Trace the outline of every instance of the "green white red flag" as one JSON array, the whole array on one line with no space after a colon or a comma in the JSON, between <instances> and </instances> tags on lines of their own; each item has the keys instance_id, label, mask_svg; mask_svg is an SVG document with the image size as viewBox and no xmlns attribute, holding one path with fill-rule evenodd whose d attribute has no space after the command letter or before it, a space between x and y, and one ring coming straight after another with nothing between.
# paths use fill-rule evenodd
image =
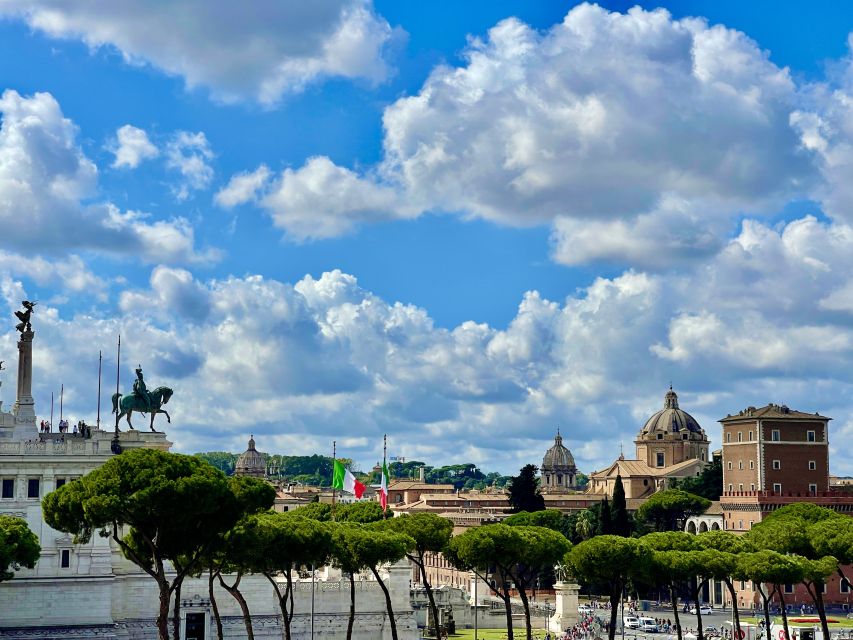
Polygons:
<instances>
[{"instance_id":1,"label":"green white red flag","mask_svg":"<svg viewBox=\"0 0 853 640\"><path fill-rule=\"evenodd\" d=\"M380 493L379 497L381 506L384 512L387 510L388 502L388 494L389 476L386 462L383 460L381 475L380 489Z\"/></svg>"},{"instance_id":2,"label":"green white red flag","mask_svg":"<svg viewBox=\"0 0 853 640\"><path fill-rule=\"evenodd\" d=\"M356 498L361 498L365 490L366 486L355 478L355 476L339 461L335 458L334 462L333 481L333 488L342 490L355 495Z\"/></svg>"}]
</instances>

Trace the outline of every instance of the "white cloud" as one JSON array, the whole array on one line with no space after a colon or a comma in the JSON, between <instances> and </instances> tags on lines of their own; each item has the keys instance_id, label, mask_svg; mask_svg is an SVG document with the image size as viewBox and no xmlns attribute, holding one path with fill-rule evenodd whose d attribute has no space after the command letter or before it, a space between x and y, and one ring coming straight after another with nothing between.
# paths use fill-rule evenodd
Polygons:
<instances>
[{"instance_id":1,"label":"white cloud","mask_svg":"<svg viewBox=\"0 0 853 640\"><path fill-rule=\"evenodd\" d=\"M265 165L260 165L255 171L240 173L233 175L226 186L219 190L214 197L214 201L218 206L229 209L256 199L258 193L266 186L271 175L269 168Z\"/></svg>"},{"instance_id":2,"label":"white cloud","mask_svg":"<svg viewBox=\"0 0 853 640\"><path fill-rule=\"evenodd\" d=\"M308 159L303 167L297 170L286 169L262 202L272 217L275 225L287 231L288 235L297 239L334 237L350 230L359 223L378 221L417 212L412 207L403 205L398 194L395 190L358 177L354 172L336 165L324 155Z\"/></svg>"},{"instance_id":3,"label":"white cloud","mask_svg":"<svg viewBox=\"0 0 853 640\"><path fill-rule=\"evenodd\" d=\"M214 172L208 163L215 156L204 133L200 132L193 133L185 131L178 131L167 144L165 151L167 168L176 171L181 175L182 179L175 189L175 195L178 200L186 200L190 195L191 191L202 190L208 188L213 178Z\"/></svg>"},{"instance_id":4,"label":"white cloud","mask_svg":"<svg viewBox=\"0 0 853 640\"><path fill-rule=\"evenodd\" d=\"M54 260L49 260L41 256L23 255L0 250L0 275L31 278L37 285L58 285L64 293L89 293L102 300L106 299L107 282L92 272L81 257L77 255L63 256Z\"/></svg>"},{"instance_id":5,"label":"white cloud","mask_svg":"<svg viewBox=\"0 0 853 640\"><path fill-rule=\"evenodd\" d=\"M497 23L484 39L472 39L462 67L437 66L416 95L399 99L384 110L384 160L363 176L324 161L323 174L343 182L345 191L384 195L370 198L370 215L364 215L364 198L342 199L329 208L326 190L308 189L264 203L279 226L302 236L342 234L358 222L439 210L514 225L549 224L559 219L558 233L585 244L573 253L557 251L567 262L610 258L620 246L594 247L594 234L580 231L584 224L623 237L638 230L647 241L659 212L666 209L669 221L686 221L658 234L659 255L669 253L681 260L697 251L704 256L715 243L708 237L739 212L764 213L785 202L793 194L803 194L817 178L809 151L803 149L789 119L796 102L796 88L787 70L776 67L756 44L742 33L696 19L675 20L665 11L634 8L626 14L612 13L591 4L573 8L562 22L542 33L513 18ZM301 169L284 172L282 183L317 171L317 157ZM307 215L289 215L289 211L320 212L312 222Z\"/></svg>"},{"instance_id":6,"label":"white cloud","mask_svg":"<svg viewBox=\"0 0 853 640\"><path fill-rule=\"evenodd\" d=\"M92 48L116 47L130 64L147 63L169 74L181 76L189 88L207 87L215 98L224 101L255 100L268 105L277 102L285 93L299 91L307 84L328 77L361 78L376 82L385 78L388 71L382 56L384 47L392 36L392 28L374 10L369 0L314 0L310 3L270 2L253 5L252 10L226 0L182 0L178 2L155 0L142 4L102 1L70 3L59 0L11 0L2 4L0 11L7 16L22 18L32 27L54 38L81 39Z\"/></svg>"},{"instance_id":7,"label":"white cloud","mask_svg":"<svg viewBox=\"0 0 853 640\"><path fill-rule=\"evenodd\" d=\"M149 139L147 134L144 130L128 124L121 127L117 130L115 143L110 147L115 156L112 166L116 168L125 167L132 169L138 167L144 160L154 158L159 155L159 150Z\"/></svg>"},{"instance_id":8,"label":"white cloud","mask_svg":"<svg viewBox=\"0 0 853 640\"><path fill-rule=\"evenodd\" d=\"M0 98L2 121L0 133L0 245L15 252L60 255L87 250L116 255L139 257L143 260L169 263L206 261L215 258L215 252L195 250L192 226L184 219L152 220L147 214L121 211L109 202L87 204L97 197L98 169L82 151L77 141L77 127L64 116L57 101L49 93L38 93L30 97L23 96L12 90L6 90Z\"/></svg>"},{"instance_id":9,"label":"white cloud","mask_svg":"<svg viewBox=\"0 0 853 640\"><path fill-rule=\"evenodd\" d=\"M121 317L108 319L82 314L69 318L48 304L39 308L38 398L42 405L54 379L63 378L79 400L69 401L70 415L91 416L92 370L80 371L93 346L109 348L120 331L127 362L141 362L152 384L167 384L177 390L170 407L176 425L168 431L182 450L241 448L251 430L262 449L274 449L283 424L300 452L315 452L331 440L357 436L347 454L371 465L386 432L397 455L430 457L430 463L458 461L458 450L489 467L512 472L544 451L559 424L583 471L601 467L618 454L618 441L629 445L647 416L660 408L667 384L673 380L684 408L696 416L714 440L719 436L714 420L749 405L780 401L798 409L824 412L841 420L853 410L848 375L853 359L853 328L846 305L820 303L833 292L848 289L853 257L853 229L806 216L775 229L750 220L718 255L679 271L654 274L627 271L613 278L599 278L564 301L549 301L535 291L525 294L513 319L505 329L467 321L449 330L435 325L426 310L405 303L386 301L361 287L354 276L335 271L289 284L257 276L201 281L182 268L156 267L147 288L123 292L120 301ZM0 288L12 308L25 291L6 280ZM0 349L14 349L12 328L0 337ZM853 471L844 459L833 459L833 470Z\"/></svg>"}]
</instances>

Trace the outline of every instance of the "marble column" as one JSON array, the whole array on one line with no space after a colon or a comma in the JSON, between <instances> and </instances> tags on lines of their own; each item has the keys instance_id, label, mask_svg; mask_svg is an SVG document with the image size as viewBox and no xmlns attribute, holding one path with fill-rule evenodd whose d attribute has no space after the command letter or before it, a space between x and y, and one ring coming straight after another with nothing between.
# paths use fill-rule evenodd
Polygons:
<instances>
[{"instance_id":1,"label":"marble column","mask_svg":"<svg viewBox=\"0 0 853 640\"><path fill-rule=\"evenodd\" d=\"M16 401L12 411L18 423L35 424L36 418L32 393L32 344L34 332L30 330L22 332L18 345L18 369Z\"/></svg>"}]
</instances>

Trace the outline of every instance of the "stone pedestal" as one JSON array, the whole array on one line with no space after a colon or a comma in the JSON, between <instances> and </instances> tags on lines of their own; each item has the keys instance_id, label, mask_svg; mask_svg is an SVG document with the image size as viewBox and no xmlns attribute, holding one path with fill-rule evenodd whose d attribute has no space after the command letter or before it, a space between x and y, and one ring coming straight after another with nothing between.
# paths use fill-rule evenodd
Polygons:
<instances>
[{"instance_id":1,"label":"stone pedestal","mask_svg":"<svg viewBox=\"0 0 853 640\"><path fill-rule=\"evenodd\" d=\"M556 632L562 631L577 624L578 620L578 604L579 584L563 581L555 583L554 587L556 599L556 609L555 614L549 619L549 631Z\"/></svg>"},{"instance_id":2,"label":"stone pedestal","mask_svg":"<svg viewBox=\"0 0 853 640\"><path fill-rule=\"evenodd\" d=\"M18 361L17 393L15 404L12 411L18 423L28 423L35 424L36 418L34 407L34 400L32 396L32 344L34 332L30 330L22 332L18 345L19 356Z\"/></svg>"}]
</instances>

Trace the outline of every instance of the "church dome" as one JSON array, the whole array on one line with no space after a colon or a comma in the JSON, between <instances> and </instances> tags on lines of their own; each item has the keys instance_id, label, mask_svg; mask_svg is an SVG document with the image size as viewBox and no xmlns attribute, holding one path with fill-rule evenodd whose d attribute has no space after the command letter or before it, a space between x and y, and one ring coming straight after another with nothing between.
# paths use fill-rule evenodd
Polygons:
<instances>
[{"instance_id":1,"label":"church dome","mask_svg":"<svg viewBox=\"0 0 853 640\"><path fill-rule=\"evenodd\" d=\"M265 477L266 473L266 466L264 458L255 448L255 441L251 435L248 445L248 449L238 457L234 471L235 475L239 475L257 477Z\"/></svg>"},{"instance_id":2,"label":"church dome","mask_svg":"<svg viewBox=\"0 0 853 640\"><path fill-rule=\"evenodd\" d=\"M575 462L571 453L562 443L562 438L558 430L555 439L555 443L551 448L547 450L543 459L542 467L542 471L559 468L575 468Z\"/></svg>"},{"instance_id":3,"label":"church dome","mask_svg":"<svg viewBox=\"0 0 853 640\"><path fill-rule=\"evenodd\" d=\"M694 433L704 435L704 431L696 420L688 413L679 408L677 395L671 387L665 396L664 408L650 417L640 431L639 438L651 436L660 433Z\"/></svg>"}]
</instances>

